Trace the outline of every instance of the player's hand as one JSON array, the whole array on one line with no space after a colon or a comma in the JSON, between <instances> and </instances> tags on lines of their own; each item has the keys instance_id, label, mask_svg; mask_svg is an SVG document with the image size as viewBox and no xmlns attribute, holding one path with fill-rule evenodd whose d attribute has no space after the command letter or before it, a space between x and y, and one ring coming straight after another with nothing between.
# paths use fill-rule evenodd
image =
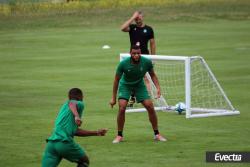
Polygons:
<instances>
[{"instance_id":1,"label":"player's hand","mask_svg":"<svg viewBox=\"0 0 250 167\"><path fill-rule=\"evenodd\" d=\"M135 19L139 16L139 12L137 11L135 11L132 17L134 19Z\"/></svg>"},{"instance_id":2,"label":"player's hand","mask_svg":"<svg viewBox=\"0 0 250 167\"><path fill-rule=\"evenodd\" d=\"M110 103L110 105L112 109L115 104L116 104L116 100L112 98L112 100L111 98L109 105Z\"/></svg>"},{"instance_id":3,"label":"player's hand","mask_svg":"<svg viewBox=\"0 0 250 167\"><path fill-rule=\"evenodd\" d=\"M75 122L79 128L80 125L81 127L82 122L80 118L79 117L75 117Z\"/></svg>"},{"instance_id":4,"label":"player's hand","mask_svg":"<svg viewBox=\"0 0 250 167\"><path fill-rule=\"evenodd\" d=\"M97 136L105 136L106 132L107 134L108 129L104 129L106 128L102 129L99 129L97 132Z\"/></svg>"}]
</instances>

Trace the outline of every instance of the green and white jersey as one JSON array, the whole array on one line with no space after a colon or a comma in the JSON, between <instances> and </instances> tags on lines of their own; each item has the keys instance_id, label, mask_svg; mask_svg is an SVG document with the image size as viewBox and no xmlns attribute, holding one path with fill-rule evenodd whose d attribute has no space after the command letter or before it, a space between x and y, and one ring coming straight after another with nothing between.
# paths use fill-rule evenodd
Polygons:
<instances>
[{"instance_id":1,"label":"green and white jersey","mask_svg":"<svg viewBox=\"0 0 250 167\"><path fill-rule=\"evenodd\" d=\"M75 122L75 119L73 114L69 107L69 103L72 102L77 104L77 112L78 112L80 117L82 117L83 112L84 108L84 103L81 101L71 100L67 100L62 106L55 121L55 126L52 135L47 139L50 140L56 141L54 140L61 141L72 141L75 134L78 128L78 127Z\"/></svg>"},{"instance_id":2,"label":"green and white jersey","mask_svg":"<svg viewBox=\"0 0 250 167\"><path fill-rule=\"evenodd\" d=\"M120 62L118 66L116 71L116 75L121 76L120 83L133 86L139 84L137 83L143 82L143 79L146 73L146 72L150 72L153 68L153 66L152 61L142 56L141 56L138 64L132 64L131 61L131 57L129 57Z\"/></svg>"}]
</instances>

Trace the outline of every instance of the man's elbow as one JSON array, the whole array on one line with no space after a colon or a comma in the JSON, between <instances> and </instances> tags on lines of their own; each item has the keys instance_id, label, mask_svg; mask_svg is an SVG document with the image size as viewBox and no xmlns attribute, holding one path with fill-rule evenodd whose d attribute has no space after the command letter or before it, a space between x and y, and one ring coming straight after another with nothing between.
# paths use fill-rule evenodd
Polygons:
<instances>
[{"instance_id":1,"label":"man's elbow","mask_svg":"<svg viewBox=\"0 0 250 167\"><path fill-rule=\"evenodd\" d=\"M128 32L128 28L127 27L123 27L123 26L119 29L123 32Z\"/></svg>"},{"instance_id":2,"label":"man's elbow","mask_svg":"<svg viewBox=\"0 0 250 167\"><path fill-rule=\"evenodd\" d=\"M155 48L156 46L155 42L150 42L150 44L151 48Z\"/></svg>"}]
</instances>

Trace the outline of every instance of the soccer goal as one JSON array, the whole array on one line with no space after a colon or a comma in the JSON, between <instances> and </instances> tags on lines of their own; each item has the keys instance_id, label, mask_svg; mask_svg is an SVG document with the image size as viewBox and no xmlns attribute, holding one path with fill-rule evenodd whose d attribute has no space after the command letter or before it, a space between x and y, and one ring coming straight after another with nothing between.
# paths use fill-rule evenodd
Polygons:
<instances>
[{"instance_id":1,"label":"soccer goal","mask_svg":"<svg viewBox=\"0 0 250 167\"><path fill-rule=\"evenodd\" d=\"M160 83L162 96L158 99L156 99L156 89L154 84L151 79L149 74L146 74L146 76L149 81L150 85L148 89L154 102L155 110L168 111L175 111L177 103L182 102L185 104L185 108L186 118L207 117L212 116L216 116L231 115L240 114L240 112L235 109L228 98L217 80L207 64L203 58L199 56L194 56L190 57L184 56L174 56L152 55L141 55L152 60L154 65L154 69ZM132 108L127 108L126 112L141 112L146 111L141 105L137 105ZM120 62L125 58L131 55L127 53L121 53L120 56Z\"/></svg>"}]
</instances>

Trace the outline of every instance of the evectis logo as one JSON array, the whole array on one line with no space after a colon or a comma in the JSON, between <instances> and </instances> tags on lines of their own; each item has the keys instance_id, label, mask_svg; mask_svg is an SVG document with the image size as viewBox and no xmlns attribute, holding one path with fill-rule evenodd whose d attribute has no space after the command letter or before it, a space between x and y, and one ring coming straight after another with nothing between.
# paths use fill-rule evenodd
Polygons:
<instances>
[{"instance_id":1,"label":"evectis logo","mask_svg":"<svg viewBox=\"0 0 250 167\"><path fill-rule=\"evenodd\" d=\"M246 162L250 162L250 152L226 152L216 151L218 152L212 151L214 152L206 152L206 162L210 162L225 163L237 163Z\"/></svg>"},{"instance_id":2,"label":"evectis logo","mask_svg":"<svg viewBox=\"0 0 250 167\"><path fill-rule=\"evenodd\" d=\"M242 157L242 155L238 154L232 154L226 155L228 154L215 153L215 161L219 162L220 161L225 161L225 162L229 161L233 161L240 162Z\"/></svg>"}]
</instances>

